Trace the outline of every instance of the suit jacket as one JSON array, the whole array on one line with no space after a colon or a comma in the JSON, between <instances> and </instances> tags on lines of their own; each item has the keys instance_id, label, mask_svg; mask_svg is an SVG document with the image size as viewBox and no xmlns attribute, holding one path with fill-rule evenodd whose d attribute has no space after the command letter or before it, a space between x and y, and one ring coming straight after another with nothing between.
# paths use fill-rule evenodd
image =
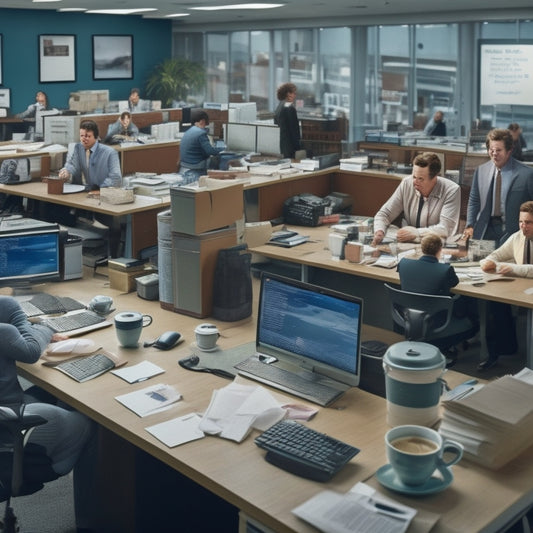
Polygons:
<instances>
[{"instance_id":1,"label":"suit jacket","mask_svg":"<svg viewBox=\"0 0 533 533\"><path fill-rule=\"evenodd\" d=\"M300 134L300 127L295 106L288 102L281 101L278 106L275 113L275 123L280 127L280 151L285 158L294 158L296 151L301 149Z\"/></svg>"},{"instance_id":2,"label":"suit jacket","mask_svg":"<svg viewBox=\"0 0 533 533\"><path fill-rule=\"evenodd\" d=\"M97 142L93 146L90 158L89 180L86 185L89 190L98 187L121 187L122 179L118 152L113 148ZM87 176L87 169L85 148L81 143L77 143L74 147L72 154L68 157L65 167L72 175L72 183L83 184L82 175Z\"/></svg>"},{"instance_id":3,"label":"suit jacket","mask_svg":"<svg viewBox=\"0 0 533 533\"><path fill-rule=\"evenodd\" d=\"M474 232L473 239L483 239L490 221L492 206L492 184L495 168L493 162L489 161L479 166L474 173L468 204L466 226L473 226ZM508 237L518 230L519 209L521 204L533 199L533 169L512 158L507 164L511 166L512 177L505 201L504 209L505 221L504 234L499 242L504 242Z\"/></svg>"},{"instance_id":4,"label":"suit jacket","mask_svg":"<svg viewBox=\"0 0 533 533\"><path fill-rule=\"evenodd\" d=\"M459 280L453 267L448 264L440 263L436 257L427 255L423 255L418 260L405 258L401 259L397 268L400 277L401 289L407 291L417 293L450 296L450 289L458 284Z\"/></svg>"}]
</instances>

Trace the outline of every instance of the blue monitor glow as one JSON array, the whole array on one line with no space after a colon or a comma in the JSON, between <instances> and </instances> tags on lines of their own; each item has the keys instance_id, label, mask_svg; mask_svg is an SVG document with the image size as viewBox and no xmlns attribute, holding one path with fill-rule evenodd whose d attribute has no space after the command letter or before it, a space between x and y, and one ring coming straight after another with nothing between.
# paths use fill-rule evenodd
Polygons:
<instances>
[{"instance_id":1,"label":"blue monitor glow","mask_svg":"<svg viewBox=\"0 0 533 533\"><path fill-rule=\"evenodd\" d=\"M59 230L57 227L48 229L19 231L0 234L0 286L23 284L29 284L47 281L56 281L60 279L60 253Z\"/></svg>"}]
</instances>

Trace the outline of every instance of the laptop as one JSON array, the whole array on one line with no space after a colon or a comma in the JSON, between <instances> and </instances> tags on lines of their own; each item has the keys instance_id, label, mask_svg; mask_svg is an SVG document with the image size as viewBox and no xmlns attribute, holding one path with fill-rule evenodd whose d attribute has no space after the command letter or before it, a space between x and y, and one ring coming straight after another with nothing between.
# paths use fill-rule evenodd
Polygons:
<instances>
[{"instance_id":1,"label":"laptop","mask_svg":"<svg viewBox=\"0 0 533 533\"><path fill-rule=\"evenodd\" d=\"M322 405L328 405L337 399L349 388L358 386L360 378L360 340L363 312L363 302L360 298L318 286L277 275L262 273L256 339L256 354L234 366L239 374Z\"/></svg>"}]
</instances>

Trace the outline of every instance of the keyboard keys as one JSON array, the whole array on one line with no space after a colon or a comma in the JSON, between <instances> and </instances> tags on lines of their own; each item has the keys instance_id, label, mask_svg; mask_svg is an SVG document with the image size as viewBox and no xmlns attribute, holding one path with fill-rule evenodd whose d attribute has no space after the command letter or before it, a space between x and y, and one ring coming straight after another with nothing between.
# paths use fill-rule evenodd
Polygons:
<instances>
[{"instance_id":1,"label":"keyboard keys","mask_svg":"<svg viewBox=\"0 0 533 533\"><path fill-rule=\"evenodd\" d=\"M63 362L54 367L79 382L87 381L101 375L114 367L115 363L108 357L104 354L94 354L92 355L73 360Z\"/></svg>"},{"instance_id":2,"label":"keyboard keys","mask_svg":"<svg viewBox=\"0 0 533 533\"><path fill-rule=\"evenodd\" d=\"M105 318L91 311L82 311L82 312L44 319L41 323L51 328L54 332L63 333L95 325L105 321Z\"/></svg>"},{"instance_id":3,"label":"keyboard keys","mask_svg":"<svg viewBox=\"0 0 533 533\"><path fill-rule=\"evenodd\" d=\"M290 420L281 420L255 439L255 443L260 447L267 450L266 460L275 465L297 475L319 481L327 481L336 473L352 458L361 450L327 435L314 430L300 423Z\"/></svg>"}]
</instances>

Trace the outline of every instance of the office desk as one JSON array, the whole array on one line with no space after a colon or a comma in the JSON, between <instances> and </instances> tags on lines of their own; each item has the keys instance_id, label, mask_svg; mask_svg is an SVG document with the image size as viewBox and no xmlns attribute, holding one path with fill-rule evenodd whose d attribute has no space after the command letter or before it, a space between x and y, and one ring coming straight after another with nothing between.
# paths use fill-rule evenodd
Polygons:
<instances>
[{"instance_id":1,"label":"office desk","mask_svg":"<svg viewBox=\"0 0 533 533\"><path fill-rule=\"evenodd\" d=\"M155 348L118 349L113 327L87 334L108 349L126 355L131 365L147 358L165 369L166 373L147 382L130 385L109 373L80 385L58 371L38 365L20 364L21 374L94 419L107 430L119 436L134 447L138 447L242 510L249 516L275 531L282 533L311 533L317 530L291 515L291 509L325 488L344 492L361 480L379 487L373 473L386 461L383 439L386 429L386 400L357 389L351 389L330 408L320 408L318 414L307 424L358 447L362 450L332 481L322 484L294 476L267 463L263 452L253 444L253 434L240 444L212 436L170 449L146 432L145 427L192 412L203 412L209 403L212 390L226 386L229 381L207 374L189 372L178 366L177 360L189 354L197 319L162 310L157 302L141 300L134 294L121 294L107 287L105 277L48 285L49 292L86 300L94 294L106 294L113 297L117 312L137 309L154 317L153 323L142 331L141 341L153 338L167 329L179 330L185 337L185 343L169 352L158 352ZM443 493L422 498L401 497L380 488L386 494L418 509L422 515L428 512L441 514L441 518L432 533L496 532L525 511L533 501L533 448L497 472L488 471L465 460L453 467L455 482ZM184 398L169 411L142 418L138 417L116 401L113 397L160 382L174 385ZM113 518L123 522L134 515L134 505L129 499L132 485L121 487L112 470L106 471L107 487L112 479L114 513L105 517L112 533L135 532L135 522L123 526L113 524ZM222 335L218 344L225 349L253 339L255 328L255 305L254 316L241 322L216 324ZM129 457L127 448L123 444L110 463L113 468ZM466 376L449 371L445 377L452 386L462 382ZM273 391L279 401L294 403L295 399ZM255 297L258 282L254 280ZM412 526L410 532L421 531Z\"/></svg>"},{"instance_id":2,"label":"office desk","mask_svg":"<svg viewBox=\"0 0 533 533\"><path fill-rule=\"evenodd\" d=\"M30 182L18 185L10 185L0 184L0 192L7 193L32 199L70 207L118 217L125 216L127 225L126 248L125 253L127 257L137 257L141 249L157 244L157 213L169 207L170 203L169 197L155 198L137 195L133 203L116 205L104 203L95 198L89 198L86 192L71 194L48 194L47 189L47 184L43 182Z\"/></svg>"},{"instance_id":3,"label":"office desk","mask_svg":"<svg viewBox=\"0 0 533 533\"><path fill-rule=\"evenodd\" d=\"M309 281L309 269L315 268L324 271L351 275L364 280L356 287L364 292L358 295L362 296L365 302L365 317L377 316L381 319L385 314L389 323L389 329L392 324L388 313L383 313L384 303L388 301L381 283L368 285L368 279L389 283L399 284L399 276L395 268L389 269L353 263L343 260L333 259L330 251L327 246L327 241L330 230L327 226L312 228L294 227L300 234L311 236L311 241L290 249L267 244L249 249L250 251L272 259L291 262L301 265L301 276L304 281ZM527 366L533 369L533 295L527 292L533 288L533 280L525 278L516 278L511 281L491 281L480 287L460 282L451 292L475 298L482 302L494 301L527 308L527 330L526 334ZM482 316L480 338L482 342L481 359L486 358L486 351L483 314L485 310L484 304L481 308ZM386 328L386 323L378 322L372 324ZM329 276L331 283L335 283L338 279L334 276ZM367 306L370 312L366 312Z\"/></svg>"},{"instance_id":4,"label":"office desk","mask_svg":"<svg viewBox=\"0 0 533 533\"><path fill-rule=\"evenodd\" d=\"M150 172L159 174L166 173L173 173L177 172L177 166L180 155L179 147L180 141L170 141L166 142L160 142L141 144L130 146L112 145L119 153L122 172L123 176L137 172Z\"/></svg>"},{"instance_id":5,"label":"office desk","mask_svg":"<svg viewBox=\"0 0 533 533\"><path fill-rule=\"evenodd\" d=\"M0 117L0 141L5 141L9 140L8 137L8 130L10 134L11 132L10 130L13 125L19 125L24 123L24 120L15 116L8 117Z\"/></svg>"}]
</instances>

